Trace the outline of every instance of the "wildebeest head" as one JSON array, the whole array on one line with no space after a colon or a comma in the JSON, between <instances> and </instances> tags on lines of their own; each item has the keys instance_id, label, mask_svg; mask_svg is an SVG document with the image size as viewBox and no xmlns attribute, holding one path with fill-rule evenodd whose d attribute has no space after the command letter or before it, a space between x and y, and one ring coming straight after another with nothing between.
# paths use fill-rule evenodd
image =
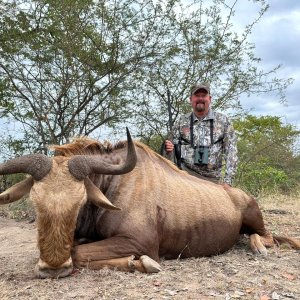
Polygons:
<instances>
[{"instance_id":1,"label":"wildebeest head","mask_svg":"<svg viewBox=\"0 0 300 300\"><path fill-rule=\"evenodd\" d=\"M99 207L110 209L117 209L95 185L91 181L88 177L91 174L106 174L113 175L124 174L131 171L135 167L136 161L136 154L134 145L128 130L127 135L128 140L127 149L127 157L121 164L111 164L106 161L101 156L85 155L77 155L68 157L58 156L51 159L43 154L36 154L15 158L0 165L0 174L26 173L32 175L0 194L0 203L3 204L12 202L17 200L28 193L35 207L37 216L38 238L38 245L40 252L40 257L35 269L36 276L40 278L54 278L67 276L73 271L73 265L71 257L71 250L73 242L76 223L80 208L86 203L87 199Z\"/></svg>"}]
</instances>

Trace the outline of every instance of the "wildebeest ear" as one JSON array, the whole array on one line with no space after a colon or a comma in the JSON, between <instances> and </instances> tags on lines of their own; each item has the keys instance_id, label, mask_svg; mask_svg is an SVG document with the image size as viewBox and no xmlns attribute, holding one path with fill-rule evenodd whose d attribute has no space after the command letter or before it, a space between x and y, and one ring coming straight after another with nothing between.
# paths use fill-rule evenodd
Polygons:
<instances>
[{"instance_id":1,"label":"wildebeest ear","mask_svg":"<svg viewBox=\"0 0 300 300\"><path fill-rule=\"evenodd\" d=\"M24 180L14 185L2 193L0 195L0 204L7 204L16 201L20 199L24 196L30 192L31 187L32 187L34 182L32 177L30 176Z\"/></svg>"},{"instance_id":2,"label":"wildebeest ear","mask_svg":"<svg viewBox=\"0 0 300 300\"><path fill-rule=\"evenodd\" d=\"M93 203L95 205L102 208L114 210L119 210L121 209L117 207L112 204L108 199L92 182L89 178L86 178L84 181L87 193L87 199Z\"/></svg>"}]
</instances>

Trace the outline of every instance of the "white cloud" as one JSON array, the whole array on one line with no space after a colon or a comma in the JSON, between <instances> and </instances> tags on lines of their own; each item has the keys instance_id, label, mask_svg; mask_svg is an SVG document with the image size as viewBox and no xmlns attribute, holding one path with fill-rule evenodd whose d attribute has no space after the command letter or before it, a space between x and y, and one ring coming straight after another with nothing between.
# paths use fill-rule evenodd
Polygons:
<instances>
[{"instance_id":1,"label":"white cloud","mask_svg":"<svg viewBox=\"0 0 300 300\"><path fill-rule=\"evenodd\" d=\"M256 48L255 52L256 56L262 59L260 66L264 69L269 69L278 65L282 65L282 67L278 72L278 77L289 78L294 78L293 84L289 86L286 93L287 101L286 105L281 104L274 94L270 93L263 96L250 98L244 97L241 101L245 108L252 108L252 114L259 115L273 115L280 116L285 122L297 126L300 130L300 120L299 116L300 106L300 57L299 53L300 43L300 1L296 0L273 0L269 2L270 8L253 30L250 40L255 43ZM247 23L249 19L253 18L258 11L258 6L250 1L244 1L240 0L238 5L235 19L237 28L240 28Z\"/></svg>"}]
</instances>

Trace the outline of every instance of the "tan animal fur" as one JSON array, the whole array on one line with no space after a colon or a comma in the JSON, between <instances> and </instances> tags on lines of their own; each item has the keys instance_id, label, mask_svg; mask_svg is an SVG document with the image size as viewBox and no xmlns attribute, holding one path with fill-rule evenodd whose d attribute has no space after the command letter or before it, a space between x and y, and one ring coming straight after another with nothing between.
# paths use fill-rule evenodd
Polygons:
<instances>
[{"instance_id":1,"label":"tan animal fur","mask_svg":"<svg viewBox=\"0 0 300 300\"><path fill-rule=\"evenodd\" d=\"M36 269L37 277L62 277L71 274L73 263L78 267L100 268L104 266L115 267L128 271L136 269L142 272L160 271L159 258L195 257L219 254L231 248L241 232L250 234L250 246L255 253L266 253L266 248L275 244L271 234L265 229L261 213L255 200L239 189L233 188L225 189L220 185L199 179L181 171L169 161L154 152L142 143L135 142L137 161L134 169L124 174L115 175L109 174L90 174L88 179L76 179L69 171L68 162L75 155L91 155L104 162L113 165L118 165L126 161L127 143L122 141L115 146L109 144L105 146L87 138L81 138L70 144L53 147L59 156L53 158L51 171L41 180L28 181L28 188L21 188L27 192L31 186L30 196L37 210L38 244L40 251L40 259ZM300 250L300 241L279 236L278 241L287 242ZM0 195L0 201L7 201L7 191ZM10 195L16 194L12 188ZM84 239L87 243L81 244ZM11 197L15 200L16 196Z\"/></svg>"}]
</instances>

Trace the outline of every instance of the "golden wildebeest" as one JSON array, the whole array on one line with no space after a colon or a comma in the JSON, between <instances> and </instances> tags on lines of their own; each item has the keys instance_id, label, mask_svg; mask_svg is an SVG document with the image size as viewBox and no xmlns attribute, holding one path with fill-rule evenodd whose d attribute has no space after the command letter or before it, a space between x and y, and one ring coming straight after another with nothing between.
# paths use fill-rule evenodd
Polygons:
<instances>
[{"instance_id":1,"label":"golden wildebeest","mask_svg":"<svg viewBox=\"0 0 300 300\"><path fill-rule=\"evenodd\" d=\"M128 131L128 142L122 142L112 147L105 147L97 142L87 139L79 139L73 143L53 148L61 155L50 158L41 154L36 154L15 158L0 165L0 174L25 173L32 175L23 181L15 185L0 195L1 204L16 201L29 192L36 210L38 235L38 247L40 251L40 257L35 269L36 276L41 278L69 276L74 266L98 269L106 266L127 271L156 272L160 270L159 257L172 258L198 257L222 253L232 247L241 233L250 233L250 247L256 253L266 254L266 246L272 246L276 241L289 243L295 248L300 249L299 240L283 237L274 237L265 228L260 210L255 200L239 189L235 188L224 188L220 185L198 179L180 170L167 160L140 143L133 143Z\"/></svg>"}]
</instances>

